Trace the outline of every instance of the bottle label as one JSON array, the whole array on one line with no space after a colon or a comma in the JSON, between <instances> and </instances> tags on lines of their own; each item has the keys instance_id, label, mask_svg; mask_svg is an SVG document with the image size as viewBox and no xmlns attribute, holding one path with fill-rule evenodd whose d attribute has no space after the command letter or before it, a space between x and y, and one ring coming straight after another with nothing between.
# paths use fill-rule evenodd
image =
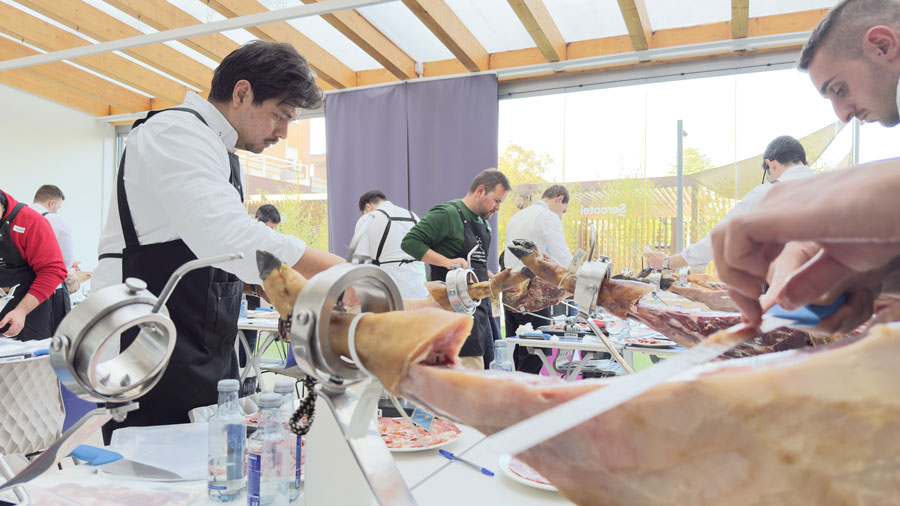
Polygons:
<instances>
[{"instance_id":1,"label":"bottle label","mask_svg":"<svg viewBox=\"0 0 900 506\"><path fill-rule=\"evenodd\" d=\"M220 486L214 485L211 483L208 484L208 489L213 490L225 490L228 488L225 486Z\"/></svg>"},{"instance_id":2,"label":"bottle label","mask_svg":"<svg viewBox=\"0 0 900 506\"><path fill-rule=\"evenodd\" d=\"M258 454L252 453L248 453L248 475L247 488L248 506L260 506L260 489L261 467L261 455Z\"/></svg>"},{"instance_id":3,"label":"bottle label","mask_svg":"<svg viewBox=\"0 0 900 506\"><path fill-rule=\"evenodd\" d=\"M302 437L298 435L294 437L296 437L296 447L295 470L295 481L294 488L299 489L301 488L301 480L302 458Z\"/></svg>"}]
</instances>

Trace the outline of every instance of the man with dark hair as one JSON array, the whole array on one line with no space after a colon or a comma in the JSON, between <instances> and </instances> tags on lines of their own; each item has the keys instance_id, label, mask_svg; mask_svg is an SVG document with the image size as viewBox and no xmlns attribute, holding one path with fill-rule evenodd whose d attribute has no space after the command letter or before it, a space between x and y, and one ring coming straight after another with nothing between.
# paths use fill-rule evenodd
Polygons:
<instances>
[{"instance_id":1,"label":"man with dark hair","mask_svg":"<svg viewBox=\"0 0 900 506\"><path fill-rule=\"evenodd\" d=\"M26 340L44 339L52 337L50 304L48 298L65 278L66 272L59 246L49 222L24 203L17 202L11 195L0 190L0 260L0 335Z\"/></svg>"},{"instance_id":2,"label":"man with dark hair","mask_svg":"<svg viewBox=\"0 0 900 506\"><path fill-rule=\"evenodd\" d=\"M769 143L764 152L762 163L763 172L762 183L749 191L729 212L723 220L723 222L736 216L746 213L755 208L772 187L772 183L802 179L815 175L807 165L805 149L797 139L787 135L778 137ZM661 251L648 251L644 253L650 267L659 270L677 269L687 266L703 269L713 258L712 236L708 235L700 240L685 247L680 253L670 256Z\"/></svg>"},{"instance_id":3,"label":"man with dark hair","mask_svg":"<svg viewBox=\"0 0 900 506\"><path fill-rule=\"evenodd\" d=\"M431 265L431 280L445 280L448 270L455 267L472 268L480 281L490 278L487 264L491 238L489 219L499 208L511 187L507 177L495 169L487 169L478 174L474 179L465 197L435 206L418 222L402 240L401 247L408 255ZM484 369L493 358L493 336L490 298L484 298L477 307L473 329L460 351L463 365L472 368Z\"/></svg>"},{"instance_id":4,"label":"man with dark hair","mask_svg":"<svg viewBox=\"0 0 900 506\"><path fill-rule=\"evenodd\" d=\"M842 294L847 296L846 304L812 331L826 334L850 331L872 316L875 298L882 293L900 294L900 236L896 226L900 203L896 197L900 183L900 159L892 159L816 176L809 181L776 185L754 211L717 226L712 235L716 264L721 278L729 285L729 293L748 323L758 324L763 310L776 303L790 310L809 303L828 304ZM854 118L891 127L899 124L900 80L900 3L896 0L845 0L832 9L815 29L800 55L799 69L808 71L816 90L831 102L837 117L846 122ZM764 280L769 280L772 287L760 301L760 291Z\"/></svg>"},{"instance_id":5,"label":"man with dark hair","mask_svg":"<svg viewBox=\"0 0 900 506\"><path fill-rule=\"evenodd\" d=\"M897 89L900 66L898 39L900 32L900 4L895 0L846 0L830 11L815 29L802 51L798 68L808 71L817 91L830 100L839 119L847 123L854 117L867 122L879 122L886 126L896 126L900 120L897 105Z\"/></svg>"},{"instance_id":6,"label":"man with dark hair","mask_svg":"<svg viewBox=\"0 0 900 506\"><path fill-rule=\"evenodd\" d=\"M277 208L271 204L263 204L256 210L255 215L256 220L261 222L270 228L275 229L281 221L281 216Z\"/></svg>"},{"instance_id":7,"label":"man with dark hair","mask_svg":"<svg viewBox=\"0 0 900 506\"><path fill-rule=\"evenodd\" d=\"M126 425L155 425L187 422L189 409L216 403L218 380L238 377L238 365L234 347L244 282L258 290L260 280L256 263L256 250L267 250L307 277L344 261L338 256L309 247L297 237L280 234L247 215L243 202L243 183L236 148L258 153L286 136L289 123L298 117L298 109L319 106L322 95L304 58L290 44L255 41L242 46L224 58L214 73L208 101L189 91L182 106L164 111L154 111L134 124L118 170L117 182L99 247L100 260L92 281L95 291L121 282L126 277L141 278L156 295L176 268L191 260L241 252L244 258L191 272L181 280L166 305L179 335L169 364L160 382L140 400L140 409L128 414ZM108 442L112 429L121 424L106 424L103 435ZM132 342L133 334L122 337L123 346Z\"/></svg>"},{"instance_id":8,"label":"man with dark hair","mask_svg":"<svg viewBox=\"0 0 900 506\"><path fill-rule=\"evenodd\" d=\"M65 198L63 193L56 185L43 185L36 191L31 208L46 218L52 227L62 253L63 259L67 272L66 283L61 284L50 297L51 317L51 332L54 334L60 322L71 309L68 284L73 285L76 291L79 284L73 269L75 253L71 227L58 213Z\"/></svg>"},{"instance_id":9,"label":"man with dark hair","mask_svg":"<svg viewBox=\"0 0 900 506\"><path fill-rule=\"evenodd\" d=\"M511 246L514 239L526 239L534 242L538 249L547 254L562 266L568 266L572 259L563 231L561 220L568 208L570 197L566 187L555 183L545 190L540 200L514 215L506 226L506 247ZM505 306L505 327L507 336L514 336L519 326L531 323L534 328L547 324L550 316L550 307L531 314L518 313ZM529 354L524 347L516 346L513 358L517 370L537 374L542 369L542 362L539 357ZM524 265L516 256L504 254L505 267L518 268Z\"/></svg>"},{"instance_id":10,"label":"man with dark hair","mask_svg":"<svg viewBox=\"0 0 900 506\"><path fill-rule=\"evenodd\" d=\"M381 202L385 201L387 198L385 194L380 190L375 189L365 192L360 198L358 202L358 206L361 213L367 214L377 209Z\"/></svg>"},{"instance_id":11,"label":"man with dark hair","mask_svg":"<svg viewBox=\"0 0 900 506\"><path fill-rule=\"evenodd\" d=\"M396 282L402 296L408 299L424 299L429 296L425 287L426 277L424 263L416 260L401 250L401 241L417 222L419 218L411 211L396 205L387 199L385 194L379 190L369 190L360 197L358 204L362 215L356 223L354 236L367 226L367 230L361 237L356 247L356 252L373 258L373 263L386 271Z\"/></svg>"}]
</instances>

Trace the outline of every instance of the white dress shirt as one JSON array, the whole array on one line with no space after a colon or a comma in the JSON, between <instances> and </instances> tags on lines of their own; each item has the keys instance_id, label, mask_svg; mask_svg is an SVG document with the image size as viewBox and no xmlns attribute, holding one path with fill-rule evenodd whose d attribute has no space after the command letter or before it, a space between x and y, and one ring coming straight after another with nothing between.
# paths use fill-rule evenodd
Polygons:
<instances>
[{"instance_id":1,"label":"white dress shirt","mask_svg":"<svg viewBox=\"0 0 900 506\"><path fill-rule=\"evenodd\" d=\"M506 227L506 247L511 246L514 239L526 239L532 241L539 250L547 254L562 266L567 267L572 260L572 256L565 240L560 216L550 210L546 203L541 200L520 211L511 218ZM504 254L504 263L507 268L517 268L523 266L521 260L511 254Z\"/></svg>"},{"instance_id":2,"label":"white dress shirt","mask_svg":"<svg viewBox=\"0 0 900 506\"><path fill-rule=\"evenodd\" d=\"M428 297L428 293L425 287L426 278L424 262L419 261L408 263L388 263L380 266L392 277L397 284L403 298L416 299L423 299ZM374 211L360 217L356 223L354 235L361 230L367 220L371 220L371 224L357 245L356 252L367 255L374 259L388 222L388 217L378 211ZM379 259L381 263L413 258L401 249L400 245L402 240L414 225L414 222L398 221L393 221ZM376 209L386 211L390 217L409 218L411 212L386 200L378 205ZM413 217L418 221L418 217L413 213Z\"/></svg>"},{"instance_id":3,"label":"white dress shirt","mask_svg":"<svg viewBox=\"0 0 900 506\"><path fill-rule=\"evenodd\" d=\"M40 204L34 203L29 207L41 214L47 213L44 217L50 222L60 247L65 265L67 269L71 268L74 261L75 251L71 228L67 221L55 213L49 212L49 210Z\"/></svg>"},{"instance_id":4,"label":"white dress shirt","mask_svg":"<svg viewBox=\"0 0 900 506\"><path fill-rule=\"evenodd\" d=\"M301 239L276 232L249 215L229 179L231 173L227 152L234 152L238 134L224 116L210 103L195 93L189 92L182 106L199 112L209 126L188 112L170 111L158 115L129 133L128 140L124 184L139 243L145 245L181 239L199 259L241 251L244 259L223 263L216 266L236 275L246 283L260 284L255 255L257 249L269 251L288 265L294 265L304 253L306 245ZM99 243L99 253L121 253L125 246L119 215L117 193L114 189L106 222ZM105 258L99 261L92 278L92 289L96 290L122 281L121 260L117 258Z\"/></svg>"},{"instance_id":5,"label":"white dress shirt","mask_svg":"<svg viewBox=\"0 0 900 506\"><path fill-rule=\"evenodd\" d=\"M689 245L682 250L681 255L690 267L697 268L704 268L713 258L713 250L710 234L697 242ZM772 183L764 183L753 188L728 212L723 221L735 216L748 212L755 208L772 187ZM780 182L806 178L816 174L806 165L796 165L787 169L776 181Z\"/></svg>"}]
</instances>

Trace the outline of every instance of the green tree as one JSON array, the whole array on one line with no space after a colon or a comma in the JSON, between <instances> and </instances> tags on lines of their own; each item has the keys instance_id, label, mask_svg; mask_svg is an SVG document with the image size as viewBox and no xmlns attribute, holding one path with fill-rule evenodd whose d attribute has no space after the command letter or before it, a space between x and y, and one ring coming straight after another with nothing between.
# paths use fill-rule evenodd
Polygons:
<instances>
[{"instance_id":1,"label":"green tree","mask_svg":"<svg viewBox=\"0 0 900 506\"><path fill-rule=\"evenodd\" d=\"M303 200L288 198L287 199L275 202L262 202L274 204L279 210L282 220L275 230L283 233L296 236L304 241L310 246L328 252L328 217L326 200Z\"/></svg>"},{"instance_id":2,"label":"green tree","mask_svg":"<svg viewBox=\"0 0 900 506\"><path fill-rule=\"evenodd\" d=\"M714 167L709 157L700 151L700 149L695 147L688 147L683 150L684 166L684 175L693 174ZM667 175L677 175L677 159L672 163L671 168Z\"/></svg>"},{"instance_id":3,"label":"green tree","mask_svg":"<svg viewBox=\"0 0 900 506\"><path fill-rule=\"evenodd\" d=\"M528 205L528 198L534 199L539 198L545 186L550 184L544 176L549 174L552 158L546 154L540 154L515 144L508 144L498 160L498 168L508 178L513 189L507 196L498 213L498 239L501 251L504 247L506 226L513 215L519 211L518 204ZM536 184L540 189L536 193L520 194L516 192L516 187L525 184Z\"/></svg>"}]
</instances>

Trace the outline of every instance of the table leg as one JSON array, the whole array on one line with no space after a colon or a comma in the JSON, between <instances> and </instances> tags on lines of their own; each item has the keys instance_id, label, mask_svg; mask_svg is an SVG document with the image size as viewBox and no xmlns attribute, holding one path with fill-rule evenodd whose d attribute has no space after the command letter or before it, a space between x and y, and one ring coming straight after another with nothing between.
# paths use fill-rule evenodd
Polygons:
<instances>
[{"instance_id":1,"label":"table leg","mask_svg":"<svg viewBox=\"0 0 900 506\"><path fill-rule=\"evenodd\" d=\"M530 354L538 356L549 373L550 372L554 372L556 371L552 364L549 361L546 354L544 353L543 348L530 347L526 346L526 349Z\"/></svg>"}]
</instances>

